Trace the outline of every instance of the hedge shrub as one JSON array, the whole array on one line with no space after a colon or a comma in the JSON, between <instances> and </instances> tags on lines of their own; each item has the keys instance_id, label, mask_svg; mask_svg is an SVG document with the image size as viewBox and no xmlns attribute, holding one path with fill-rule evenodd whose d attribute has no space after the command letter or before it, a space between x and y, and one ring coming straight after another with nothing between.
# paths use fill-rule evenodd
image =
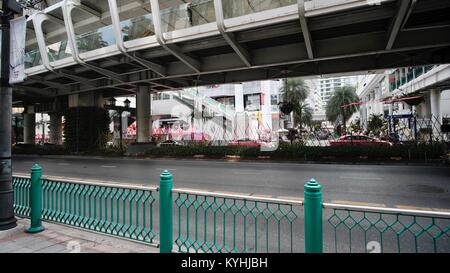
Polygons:
<instances>
[{"instance_id":1,"label":"hedge shrub","mask_svg":"<svg viewBox=\"0 0 450 273\"><path fill-rule=\"evenodd\" d=\"M107 110L99 107L76 107L74 108L69 108L64 114L65 119L64 130L65 144L69 151L74 152L97 151L104 148L109 138L109 128L110 118Z\"/></svg>"},{"instance_id":2,"label":"hedge shrub","mask_svg":"<svg viewBox=\"0 0 450 273\"><path fill-rule=\"evenodd\" d=\"M195 145L187 146L166 146L153 148L147 151L145 155L154 156L189 157L197 155L203 155L210 158L222 158L228 155L238 156L250 159L260 156L269 156L273 159L300 160L315 161L341 161L358 161L362 160L373 161L389 161L395 158L400 158L405 161L423 161L431 159L437 159L446 152L446 147L445 143L436 143L432 144L413 144L389 147L319 147L305 146L298 144L281 144L276 151L268 152L261 151L257 148L253 147L217 146L199 146Z\"/></svg>"}]
</instances>

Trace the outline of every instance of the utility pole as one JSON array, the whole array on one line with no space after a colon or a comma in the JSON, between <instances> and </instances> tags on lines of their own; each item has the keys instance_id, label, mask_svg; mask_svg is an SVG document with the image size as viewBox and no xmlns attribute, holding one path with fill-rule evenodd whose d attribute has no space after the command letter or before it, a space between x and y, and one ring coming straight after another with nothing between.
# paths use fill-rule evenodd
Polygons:
<instances>
[{"instance_id":1,"label":"utility pole","mask_svg":"<svg viewBox=\"0 0 450 273\"><path fill-rule=\"evenodd\" d=\"M11 161L11 146L12 142L11 138L12 120L12 89L9 84L10 48L10 26L9 21L14 17L14 13L21 13L21 7L15 0L0 0L0 37L1 45L0 49L1 53L0 68L0 230L6 230L16 227L16 220L14 215L13 202L12 172Z\"/></svg>"},{"instance_id":2,"label":"utility pole","mask_svg":"<svg viewBox=\"0 0 450 273\"><path fill-rule=\"evenodd\" d=\"M44 113L41 113L41 126L42 126L41 130L42 132L41 137L42 145L46 144L45 143L45 129L46 123L44 119Z\"/></svg>"}]
</instances>

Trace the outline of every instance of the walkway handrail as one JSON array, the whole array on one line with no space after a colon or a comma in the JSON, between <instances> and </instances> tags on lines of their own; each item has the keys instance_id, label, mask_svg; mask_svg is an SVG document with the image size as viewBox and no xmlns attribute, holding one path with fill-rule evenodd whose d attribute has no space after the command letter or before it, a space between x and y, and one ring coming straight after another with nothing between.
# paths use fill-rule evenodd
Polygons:
<instances>
[{"instance_id":1,"label":"walkway handrail","mask_svg":"<svg viewBox=\"0 0 450 273\"><path fill-rule=\"evenodd\" d=\"M419 210L400 209L392 208L377 207L365 206L347 205L343 204L323 203L323 208L327 209L335 209L355 211L366 212L371 212L391 214L407 215L409 216L411 215L429 217L437 217L450 218L450 212L431 211Z\"/></svg>"},{"instance_id":2,"label":"walkway handrail","mask_svg":"<svg viewBox=\"0 0 450 273\"><path fill-rule=\"evenodd\" d=\"M124 189L144 190L151 191L159 191L159 187L155 186L148 186L136 184L126 184L106 182L98 182L90 180L80 180L61 178L59 177L42 175L42 180L50 180L64 183L79 184L89 185L93 186L112 187ZM13 177L30 179L29 174L28 176L23 174L13 174Z\"/></svg>"},{"instance_id":3,"label":"walkway handrail","mask_svg":"<svg viewBox=\"0 0 450 273\"><path fill-rule=\"evenodd\" d=\"M246 195L235 194L203 191L184 189L173 189L172 192L176 193L197 195L204 196L213 197L226 198L244 200L248 201L263 202L268 202L276 204L289 205L303 205L303 201L298 200L282 199L266 197L262 197Z\"/></svg>"}]
</instances>

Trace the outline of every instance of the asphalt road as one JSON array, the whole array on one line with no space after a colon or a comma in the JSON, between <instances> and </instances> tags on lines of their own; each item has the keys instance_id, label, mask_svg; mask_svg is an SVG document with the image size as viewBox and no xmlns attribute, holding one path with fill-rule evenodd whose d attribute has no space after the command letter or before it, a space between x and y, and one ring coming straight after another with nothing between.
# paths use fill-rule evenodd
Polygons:
<instances>
[{"instance_id":1,"label":"asphalt road","mask_svg":"<svg viewBox=\"0 0 450 273\"><path fill-rule=\"evenodd\" d=\"M174 188L188 188L212 191L223 191L277 197L288 197L299 198L303 197L303 186L309 179L314 178L323 186L323 197L325 202L343 203L361 205L371 205L412 209L417 208L444 209L450 209L450 168L435 166L375 165L306 164L288 163L223 161L207 160L138 159L82 158L15 156L13 160L13 171L17 173L28 173L34 163L40 164L43 168L44 175L151 185L158 185L159 175L165 168L174 174Z\"/></svg>"}]
</instances>

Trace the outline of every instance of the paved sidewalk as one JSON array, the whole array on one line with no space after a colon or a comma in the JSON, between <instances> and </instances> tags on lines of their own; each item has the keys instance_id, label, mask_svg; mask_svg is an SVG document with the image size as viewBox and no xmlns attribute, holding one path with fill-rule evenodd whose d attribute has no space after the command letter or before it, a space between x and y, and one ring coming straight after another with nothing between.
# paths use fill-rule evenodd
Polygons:
<instances>
[{"instance_id":1,"label":"paved sidewalk","mask_svg":"<svg viewBox=\"0 0 450 273\"><path fill-rule=\"evenodd\" d=\"M25 231L29 226L29 219L18 218L17 228L5 231L0 231L0 253L97 253L158 253L159 249L148 245L114 237L100 234L79 229L51 223L43 222L45 230L36 234L30 234Z\"/></svg>"}]
</instances>

